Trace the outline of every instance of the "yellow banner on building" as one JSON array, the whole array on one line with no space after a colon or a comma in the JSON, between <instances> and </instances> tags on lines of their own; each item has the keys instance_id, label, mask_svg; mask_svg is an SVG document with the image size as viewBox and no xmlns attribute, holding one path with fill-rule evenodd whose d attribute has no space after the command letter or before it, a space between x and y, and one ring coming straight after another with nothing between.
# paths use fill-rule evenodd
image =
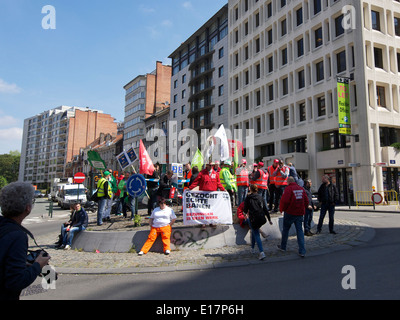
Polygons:
<instances>
[{"instance_id":1,"label":"yellow banner on building","mask_svg":"<svg viewBox=\"0 0 400 320\"><path fill-rule=\"evenodd\" d=\"M351 135L351 109L350 104L349 83L350 79L343 77L337 77L337 84L338 106L338 110L339 130L339 134L347 135Z\"/></svg>"}]
</instances>

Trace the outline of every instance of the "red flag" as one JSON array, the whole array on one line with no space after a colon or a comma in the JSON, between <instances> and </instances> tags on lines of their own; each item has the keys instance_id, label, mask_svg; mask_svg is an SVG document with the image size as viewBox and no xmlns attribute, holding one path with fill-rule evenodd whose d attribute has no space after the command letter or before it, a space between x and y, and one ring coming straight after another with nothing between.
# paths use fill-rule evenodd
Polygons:
<instances>
[{"instance_id":1,"label":"red flag","mask_svg":"<svg viewBox=\"0 0 400 320\"><path fill-rule=\"evenodd\" d=\"M141 139L140 141L139 160L140 165L139 169L139 173L141 174L145 174L152 175L155 169L151 159L146 150L142 141Z\"/></svg>"}]
</instances>

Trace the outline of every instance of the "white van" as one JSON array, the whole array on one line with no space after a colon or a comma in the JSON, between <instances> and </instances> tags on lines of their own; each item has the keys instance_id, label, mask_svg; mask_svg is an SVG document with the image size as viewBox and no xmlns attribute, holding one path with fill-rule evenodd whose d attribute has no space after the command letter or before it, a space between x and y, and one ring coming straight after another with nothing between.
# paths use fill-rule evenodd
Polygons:
<instances>
[{"instance_id":1,"label":"white van","mask_svg":"<svg viewBox=\"0 0 400 320\"><path fill-rule=\"evenodd\" d=\"M79 202L83 205L82 206L86 204L87 200L86 193L86 189L84 185L82 184L67 184L62 186L58 194L57 201L59 206L63 208L64 209L69 209L71 204L75 202ZM78 189L79 191L79 196L78 193Z\"/></svg>"}]
</instances>

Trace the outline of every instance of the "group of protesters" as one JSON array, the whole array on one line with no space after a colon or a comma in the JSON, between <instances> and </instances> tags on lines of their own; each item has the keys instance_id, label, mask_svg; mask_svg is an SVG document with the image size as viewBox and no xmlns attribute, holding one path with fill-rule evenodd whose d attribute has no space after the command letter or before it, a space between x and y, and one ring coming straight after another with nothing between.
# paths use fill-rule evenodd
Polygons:
<instances>
[{"instance_id":1,"label":"group of protesters","mask_svg":"<svg viewBox=\"0 0 400 320\"><path fill-rule=\"evenodd\" d=\"M237 207L237 217L241 226L248 226L251 230L251 243L253 251L256 243L259 249L259 259L265 259L260 235L266 236L260 228L268 220L272 225L270 212L274 213L281 212L284 217L282 239L279 249L285 251L290 226L295 223L298 239L300 256L305 256L304 235L312 237L311 226L316 203L313 203L311 189L312 183L310 179L301 179L292 163L285 164L281 159L275 159L270 166L265 167L262 161L249 166L244 158L240 166L234 169L230 160L219 163L219 161L206 163L201 172L195 165L192 169L190 162L186 164L183 173L183 189L206 191L225 191L229 193L232 207ZM158 227L152 226L148 241L140 253L146 253L160 233L165 241L164 252L169 254L170 250L168 236L170 232L170 227L176 220L175 213L166 205L168 198L174 198L178 188L178 176L169 170L162 176L159 171L159 166L155 165L154 175L147 176L148 215L150 216L150 223ZM105 171L97 186L97 195L99 199L99 206L97 224L100 225L109 219L110 204L114 196L118 201L117 215L122 210L124 217L127 217L127 207L130 202L133 217L135 210L135 199L129 195L126 189L126 183L130 176L129 172L123 173L116 182L110 171ZM321 232L323 222L326 212L329 212L329 232L335 235L334 224L334 209L337 198L337 190L328 177L324 176L318 192L318 200L321 204L321 213L317 228L317 233ZM157 215L161 217L162 223L157 222ZM169 228L167 233L165 227Z\"/></svg>"},{"instance_id":2,"label":"group of protesters","mask_svg":"<svg viewBox=\"0 0 400 320\"><path fill-rule=\"evenodd\" d=\"M272 224L270 212L283 214L283 222L282 239L278 249L285 252L290 226L295 225L299 247L299 253L300 257L305 257L304 235L309 236L315 235L311 231L314 210L317 208L312 199L311 187L312 183L311 179L302 180L292 163L285 165L282 159L275 159L272 165L265 168L263 162L254 163L252 168L247 166L247 161L243 159L241 165L234 170L229 160L221 163L213 162L206 164L205 168L192 180L193 171L197 173L196 167L190 169L190 164L186 165L184 176L185 181L191 181L184 186L192 190L197 188L202 191L227 191L230 195L232 206L237 206L237 216L242 227L247 225L251 230L251 246L253 252L256 243L259 249L259 260L265 259L260 234L264 236L261 226L266 223L266 218ZM338 199L337 189L331 182L329 177L324 175L318 191L318 201L322 205L316 233L320 234L326 212L329 212L329 232L335 235L334 224L334 217L335 205Z\"/></svg>"}]
</instances>

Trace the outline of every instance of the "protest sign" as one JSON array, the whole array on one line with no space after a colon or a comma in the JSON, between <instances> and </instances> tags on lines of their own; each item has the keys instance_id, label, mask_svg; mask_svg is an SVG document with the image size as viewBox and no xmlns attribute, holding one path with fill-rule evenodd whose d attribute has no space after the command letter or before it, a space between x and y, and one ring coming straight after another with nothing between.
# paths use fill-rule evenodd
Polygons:
<instances>
[{"instance_id":1,"label":"protest sign","mask_svg":"<svg viewBox=\"0 0 400 320\"><path fill-rule=\"evenodd\" d=\"M222 192L218 191L213 192L203 191L193 191L188 189L184 192L183 201L183 219L184 225L216 224L232 224L232 209L229 195L226 191Z\"/></svg>"}]
</instances>

